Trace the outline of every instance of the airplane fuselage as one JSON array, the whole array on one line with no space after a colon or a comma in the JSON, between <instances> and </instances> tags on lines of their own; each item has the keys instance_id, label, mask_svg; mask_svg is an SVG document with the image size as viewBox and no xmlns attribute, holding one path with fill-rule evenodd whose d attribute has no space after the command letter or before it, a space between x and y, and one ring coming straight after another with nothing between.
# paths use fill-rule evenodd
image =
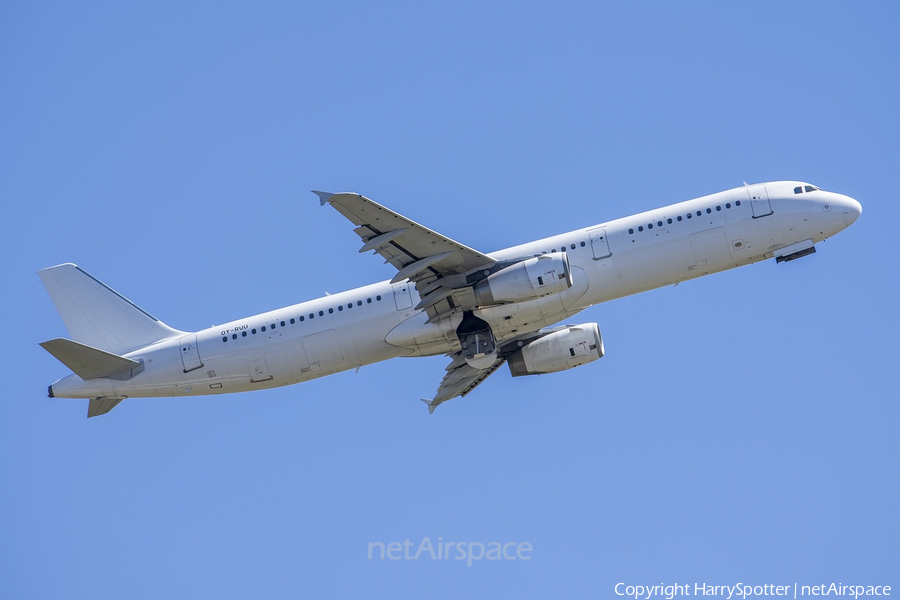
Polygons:
<instances>
[{"instance_id":1,"label":"airplane fuselage","mask_svg":"<svg viewBox=\"0 0 900 600\"><path fill-rule=\"evenodd\" d=\"M498 343L557 323L600 303L772 258L780 250L795 245L800 252L852 225L861 212L859 204L847 196L815 189L801 182L776 182L737 188L490 253L491 258L502 260L565 252L571 268L573 285L563 292L534 300L488 307L473 312L489 324ZM123 355L143 362L144 372L127 380L104 378L84 380L73 374L53 384L51 394L57 397L90 398L105 397L156 397L229 393L281 386L301 382L392 358L446 354L461 349L455 330L462 317L430 323L424 310L414 310L420 299L414 285L384 281L168 339Z\"/></svg>"}]
</instances>

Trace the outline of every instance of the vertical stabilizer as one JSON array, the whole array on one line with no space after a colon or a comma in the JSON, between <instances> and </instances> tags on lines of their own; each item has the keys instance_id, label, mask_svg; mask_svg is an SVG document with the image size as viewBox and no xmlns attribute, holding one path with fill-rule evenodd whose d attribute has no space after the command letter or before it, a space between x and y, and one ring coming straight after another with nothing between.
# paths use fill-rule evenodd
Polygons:
<instances>
[{"instance_id":1,"label":"vertical stabilizer","mask_svg":"<svg viewBox=\"0 0 900 600\"><path fill-rule=\"evenodd\" d=\"M182 332L169 327L139 307L74 264L64 264L44 269L38 272L72 339L83 344L119 355L164 339L182 335Z\"/></svg>"}]
</instances>

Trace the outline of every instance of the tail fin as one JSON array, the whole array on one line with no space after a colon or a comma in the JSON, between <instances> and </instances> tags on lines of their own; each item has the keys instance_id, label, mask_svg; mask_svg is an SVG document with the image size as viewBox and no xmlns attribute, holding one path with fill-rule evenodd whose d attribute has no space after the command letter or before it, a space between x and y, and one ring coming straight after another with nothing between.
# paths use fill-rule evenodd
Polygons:
<instances>
[{"instance_id":1,"label":"tail fin","mask_svg":"<svg viewBox=\"0 0 900 600\"><path fill-rule=\"evenodd\" d=\"M184 333L169 327L76 265L70 263L44 269L38 272L45 286L73 340L118 355Z\"/></svg>"}]
</instances>

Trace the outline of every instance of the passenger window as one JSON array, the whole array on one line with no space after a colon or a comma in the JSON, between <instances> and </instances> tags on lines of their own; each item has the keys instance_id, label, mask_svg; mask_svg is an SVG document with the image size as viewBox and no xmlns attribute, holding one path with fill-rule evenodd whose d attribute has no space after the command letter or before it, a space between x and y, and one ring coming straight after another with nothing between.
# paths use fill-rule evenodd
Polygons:
<instances>
[{"instance_id":1,"label":"passenger window","mask_svg":"<svg viewBox=\"0 0 900 600\"><path fill-rule=\"evenodd\" d=\"M266 330L266 326L262 326L261 329L262 332L265 332Z\"/></svg>"},{"instance_id":2,"label":"passenger window","mask_svg":"<svg viewBox=\"0 0 900 600\"><path fill-rule=\"evenodd\" d=\"M347 308L350 309L351 309L353 305L352 302L350 303L348 303Z\"/></svg>"},{"instance_id":3,"label":"passenger window","mask_svg":"<svg viewBox=\"0 0 900 600\"><path fill-rule=\"evenodd\" d=\"M581 247L585 247L585 242L583 241L581 241L580 244Z\"/></svg>"},{"instance_id":4,"label":"passenger window","mask_svg":"<svg viewBox=\"0 0 900 600\"><path fill-rule=\"evenodd\" d=\"M222 340L223 342L227 342L227 336L223 336Z\"/></svg>"},{"instance_id":5,"label":"passenger window","mask_svg":"<svg viewBox=\"0 0 900 600\"><path fill-rule=\"evenodd\" d=\"M318 311L318 315L321 317L322 316L324 316L324 311L320 311L322 310Z\"/></svg>"},{"instance_id":6,"label":"passenger window","mask_svg":"<svg viewBox=\"0 0 900 600\"><path fill-rule=\"evenodd\" d=\"M329 308L328 311L329 314L333 314L334 311L333 308Z\"/></svg>"},{"instance_id":7,"label":"passenger window","mask_svg":"<svg viewBox=\"0 0 900 600\"><path fill-rule=\"evenodd\" d=\"M574 243L570 245L570 249L576 249L576 245Z\"/></svg>"},{"instance_id":8,"label":"passenger window","mask_svg":"<svg viewBox=\"0 0 900 600\"><path fill-rule=\"evenodd\" d=\"M677 216L677 221L681 222L682 220L682 216L678 215L680 216Z\"/></svg>"},{"instance_id":9,"label":"passenger window","mask_svg":"<svg viewBox=\"0 0 900 600\"><path fill-rule=\"evenodd\" d=\"M290 324L295 324L295 319L293 318L290 319Z\"/></svg>"},{"instance_id":10,"label":"passenger window","mask_svg":"<svg viewBox=\"0 0 900 600\"><path fill-rule=\"evenodd\" d=\"M711 214L712 211L711 208L707 208L706 210L707 214Z\"/></svg>"},{"instance_id":11,"label":"passenger window","mask_svg":"<svg viewBox=\"0 0 900 600\"><path fill-rule=\"evenodd\" d=\"M254 334L258 333L257 332L257 331L254 327L252 330L251 328L251 333Z\"/></svg>"},{"instance_id":12,"label":"passenger window","mask_svg":"<svg viewBox=\"0 0 900 600\"><path fill-rule=\"evenodd\" d=\"M556 253L556 249L555 248L551 250L551 253Z\"/></svg>"},{"instance_id":13,"label":"passenger window","mask_svg":"<svg viewBox=\"0 0 900 600\"><path fill-rule=\"evenodd\" d=\"M367 303L371 303L372 301L372 299L371 298L367 298Z\"/></svg>"},{"instance_id":14,"label":"passenger window","mask_svg":"<svg viewBox=\"0 0 900 600\"><path fill-rule=\"evenodd\" d=\"M376 299L377 301L381 301L382 300L382 296L380 295L376 295Z\"/></svg>"},{"instance_id":15,"label":"passenger window","mask_svg":"<svg viewBox=\"0 0 900 600\"><path fill-rule=\"evenodd\" d=\"M649 224L648 225L648 229L652 229L653 228L653 224L651 223Z\"/></svg>"},{"instance_id":16,"label":"passenger window","mask_svg":"<svg viewBox=\"0 0 900 600\"><path fill-rule=\"evenodd\" d=\"M805 192L812 192L816 190L816 188L808 185L804 187Z\"/></svg>"},{"instance_id":17,"label":"passenger window","mask_svg":"<svg viewBox=\"0 0 900 600\"><path fill-rule=\"evenodd\" d=\"M306 319L305 318L304 316L300 316L299 319L300 322L302 322Z\"/></svg>"},{"instance_id":18,"label":"passenger window","mask_svg":"<svg viewBox=\"0 0 900 600\"><path fill-rule=\"evenodd\" d=\"M643 226L639 226L638 229L638 231L643 231Z\"/></svg>"},{"instance_id":19,"label":"passenger window","mask_svg":"<svg viewBox=\"0 0 900 600\"><path fill-rule=\"evenodd\" d=\"M674 221L670 218L668 218L667 221L668 224L672 224L673 222Z\"/></svg>"},{"instance_id":20,"label":"passenger window","mask_svg":"<svg viewBox=\"0 0 900 600\"><path fill-rule=\"evenodd\" d=\"M343 311L343 305L338 305L338 311Z\"/></svg>"},{"instance_id":21,"label":"passenger window","mask_svg":"<svg viewBox=\"0 0 900 600\"><path fill-rule=\"evenodd\" d=\"M719 205L716 206L716 211L721 211L721 206Z\"/></svg>"},{"instance_id":22,"label":"passenger window","mask_svg":"<svg viewBox=\"0 0 900 600\"><path fill-rule=\"evenodd\" d=\"M314 313L310 313L309 316L310 319L314 319Z\"/></svg>"},{"instance_id":23,"label":"passenger window","mask_svg":"<svg viewBox=\"0 0 900 600\"><path fill-rule=\"evenodd\" d=\"M700 217L701 215L702 217L702 211L697 210L699 211L696 212L696 216Z\"/></svg>"},{"instance_id":24,"label":"passenger window","mask_svg":"<svg viewBox=\"0 0 900 600\"><path fill-rule=\"evenodd\" d=\"M564 252L565 250L565 246L564 246L560 248L560 252Z\"/></svg>"},{"instance_id":25,"label":"passenger window","mask_svg":"<svg viewBox=\"0 0 900 600\"><path fill-rule=\"evenodd\" d=\"M731 208L731 204L730 203L726 203L726 209L730 209Z\"/></svg>"},{"instance_id":26,"label":"passenger window","mask_svg":"<svg viewBox=\"0 0 900 600\"><path fill-rule=\"evenodd\" d=\"M247 332L245 331L242 332L242 337L246 337L247 336Z\"/></svg>"},{"instance_id":27,"label":"passenger window","mask_svg":"<svg viewBox=\"0 0 900 600\"><path fill-rule=\"evenodd\" d=\"M660 219L660 221L658 221L657 225L660 227L664 226L663 225L663 223Z\"/></svg>"},{"instance_id":28,"label":"passenger window","mask_svg":"<svg viewBox=\"0 0 900 600\"><path fill-rule=\"evenodd\" d=\"M357 301L357 306L361 306L362 305L362 301L360 300Z\"/></svg>"},{"instance_id":29,"label":"passenger window","mask_svg":"<svg viewBox=\"0 0 900 600\"><path fill-rule=\"evenodd\" d=\"M688 219L691 219L692 217L692 213L689 213L686 215Z\"/></svg>"},{"instance_id":30,"label":"passenger window","mask_svg":"<svg viewBox=\"0 0 900 600\"><path fill-rule=\"evenodd\" d=\"M735 202L735 206L739 207L740 205L741 207L741 200L740 202L739 200Z\"/></svg>"},{"instance_id":31,"label":"passenger window","mask_svg":"<svg viewBox=\"0 0 900 600\"><path fill-rule=\"evenodd\" d=\"M634 229L632 228L629 229L629 234L634 234Z\"/></svg>"},{"instance_id":32,"label":"passenger window","mask_svg":"<svg viewBox=\"0 0 900 600\"><path fill-rule=\"evenodd\" d=\"M236 334L232 334L232 339L235 340L237 339L237 334L235 333Z\"/></svg>"},{"instance_id":33,"label":"passenger window","mask_svg":"<svg viewBox=\"0 0 900 600\"><path fill-rule=\"evenodd\" d=\"M285 325L285 321L281 321L280 324L280 326L284 327Z\"/></svg>"},{"instance_id":34,"label":"passenger window","mask_svg":"<svg viewBox=\"0 0 900 600\"><path fill-rule=\"evenodd\" d=\"M794 193L794 194L798 194L802 193L802 186L798 186L793 189Z\"/></svg>"},{"instance_id":35,"label":"passenger window","mask_svg":"<svg viewBox=\"0 0 900 600\"><path fill-rule=\"evenodd\" d=\"M271 329L275 329L277 325L274 322L271 326Z\"/></svg>"}]
</instances>

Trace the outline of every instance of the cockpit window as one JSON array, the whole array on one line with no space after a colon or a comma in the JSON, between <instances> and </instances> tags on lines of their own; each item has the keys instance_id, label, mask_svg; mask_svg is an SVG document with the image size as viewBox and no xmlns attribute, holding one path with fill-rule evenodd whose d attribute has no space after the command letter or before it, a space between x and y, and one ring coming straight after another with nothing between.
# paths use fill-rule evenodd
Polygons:
<instances>
[{"instance_id":1,"label":"cockpit window","mask_svg":"<svg viewBox=\"0 0 900 600\"><path fill-rule=\"evenodd\" d=\"M793 189L795 195L800 193L817 191L821 190L818 187L810 185L803 186L798 186Z\"/></svg>"}]
</instances>

